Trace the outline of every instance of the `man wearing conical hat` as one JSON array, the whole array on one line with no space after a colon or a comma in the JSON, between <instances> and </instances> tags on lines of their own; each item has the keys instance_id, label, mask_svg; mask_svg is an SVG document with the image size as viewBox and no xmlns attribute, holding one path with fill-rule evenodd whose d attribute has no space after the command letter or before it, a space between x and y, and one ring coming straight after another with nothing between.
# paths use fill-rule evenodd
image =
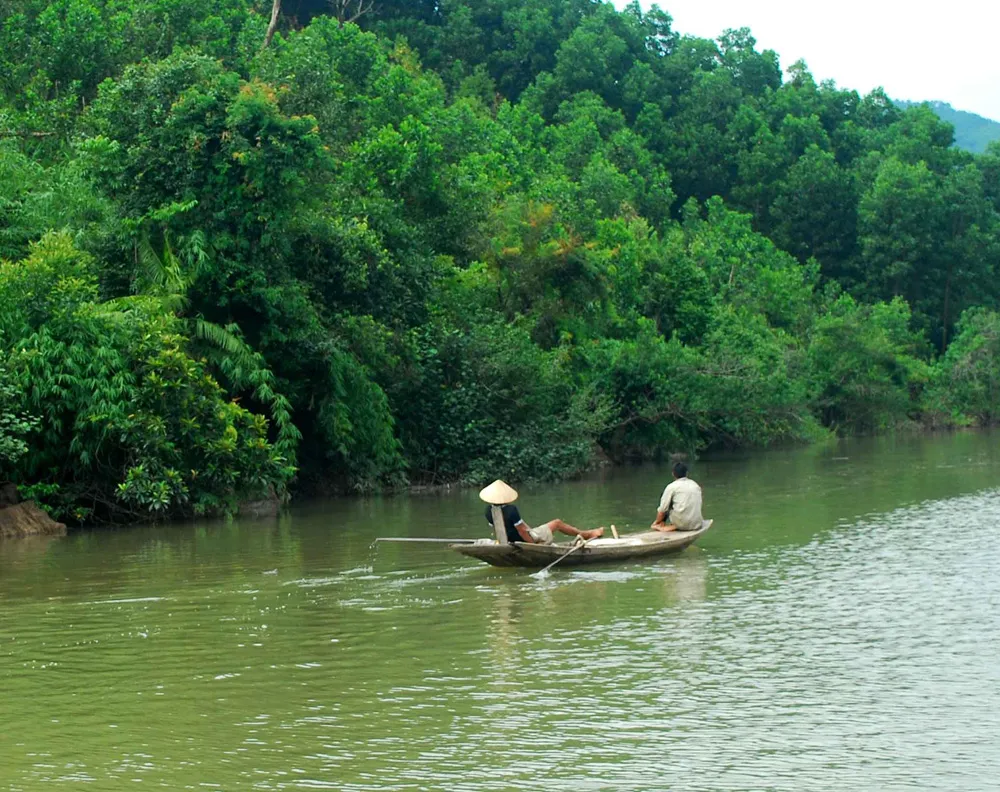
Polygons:
<instances>
[{"instance_id":1,"label":"man wearing conical hat","mask_svg":"<svg viewBox=\"0 0 1000 792\"><path fill-rule=\"evenodd\" d=\"M586 540L592 539L603 535L604 527L590 530L580 530L559 519L551 520L539 526L532 528L522 519L517 508L512 502L518 497L516 491L501 480L497 480L480 492L480 498L489 504L486 509L486 520L493 527L492 505L501 506L503 520L508 542L521 542L545 544L553 544L553 531L572 536L580 536Z\"/></svg>"}]
</instances>

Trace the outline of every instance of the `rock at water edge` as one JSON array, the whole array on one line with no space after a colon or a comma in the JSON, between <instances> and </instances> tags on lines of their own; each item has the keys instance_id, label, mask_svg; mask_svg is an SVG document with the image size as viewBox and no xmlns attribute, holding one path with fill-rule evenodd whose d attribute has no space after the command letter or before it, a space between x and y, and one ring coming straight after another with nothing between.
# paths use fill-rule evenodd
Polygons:
<instances>
[{"instance_id":1,"label":"rock at water edge","mask_svg":"<svg viewBox=\"0 0 1000 792\"><path fill-rule=\"evenodd\" d=\"M26 501L0 509L0 539L44 535L62 535L66 533L66 525L55 521L32 501Z\"/></svg>"}]
</instances>

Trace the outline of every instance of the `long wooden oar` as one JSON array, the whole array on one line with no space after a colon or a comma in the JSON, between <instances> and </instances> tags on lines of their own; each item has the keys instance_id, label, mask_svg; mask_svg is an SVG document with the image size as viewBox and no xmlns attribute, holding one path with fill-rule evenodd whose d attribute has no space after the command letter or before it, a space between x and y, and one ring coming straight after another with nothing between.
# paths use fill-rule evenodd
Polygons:
<instances>
[{"instance_id":1,"label":"long wooden oar","mask_svg":"<svg viewBox=\"0 0 1000 792\"><path fill-rule=\"evenodd\" d=\"M576 542L568 551L545 567L532 575L534 577L543 577L552 568L568 556L577 550L585 546L589 540L584 540L581 542Z\"/></svg>"},{"instance_id":2,"label":"long wooden oar","mask_svg":"<svg viewBox=\"0 0 1000 792\"><path fill-rule=\"evenodd\" d=\"M436 543L467 544L476 543L478 539L462 538L433 538L411 537L377 537L374 542L395 542L418 543Z\"/></svg>"}]
</instances>

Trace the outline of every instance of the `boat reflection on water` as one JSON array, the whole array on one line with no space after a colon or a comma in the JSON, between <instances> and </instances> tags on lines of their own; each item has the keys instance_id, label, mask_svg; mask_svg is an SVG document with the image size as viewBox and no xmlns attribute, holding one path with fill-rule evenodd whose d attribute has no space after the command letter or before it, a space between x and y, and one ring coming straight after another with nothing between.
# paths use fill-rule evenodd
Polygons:
<instances>
[{"instance_id":1,"label":"boat reflection on water","mask_svg":"<svg viewBox=\"0 0 1000 792\"><path fill-rule=\"evenodd\" d=\"M663 573L663 604L668 607L679 602L703 601L707 596L708 564L707 559L693 548L688 554L676 559L671 565L664 565L656 571Z\"/></svg>"},{"instance_id":2,"label":"boat reflection on water","mask_svg":"<svg viewBox=\"0 0 1000 792\"><path fill-rule=\"evenodd\" d=\"M496 575L487 590L492 594L487 640L500 665L523 660L517 656L519 642L555 635L565 630L594 627L620 615L634 614L636 603L645 601L650 610L670 609L706 600L708 593L709 562L705 554L694 549L686 554L652 565L640 563L626 564L614 568L565 570L542 579L526 576Z\"/></svg>"}]
</instances>

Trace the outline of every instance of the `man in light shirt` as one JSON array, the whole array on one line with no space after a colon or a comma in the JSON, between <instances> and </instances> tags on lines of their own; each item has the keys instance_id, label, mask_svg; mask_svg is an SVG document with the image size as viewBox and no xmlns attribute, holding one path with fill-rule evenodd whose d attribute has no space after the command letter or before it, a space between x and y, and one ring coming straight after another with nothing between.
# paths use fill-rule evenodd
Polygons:
<instances>
[{"instance_id":1,"label":"man in light shirt","mask_svg":"<svg viewBox=\"0 0 1000 792\"><path fill-rule=\"evenodd\" d=\"M674 481L667 486L663 492L659 505L656 520L651 524L651 529L666 532L678 530L683 531L692 531L700 529L703 522L702 511L702 492L699 485L687 477L687 466L681 461L673 466Z\"/></svg>"}]
</instances>

